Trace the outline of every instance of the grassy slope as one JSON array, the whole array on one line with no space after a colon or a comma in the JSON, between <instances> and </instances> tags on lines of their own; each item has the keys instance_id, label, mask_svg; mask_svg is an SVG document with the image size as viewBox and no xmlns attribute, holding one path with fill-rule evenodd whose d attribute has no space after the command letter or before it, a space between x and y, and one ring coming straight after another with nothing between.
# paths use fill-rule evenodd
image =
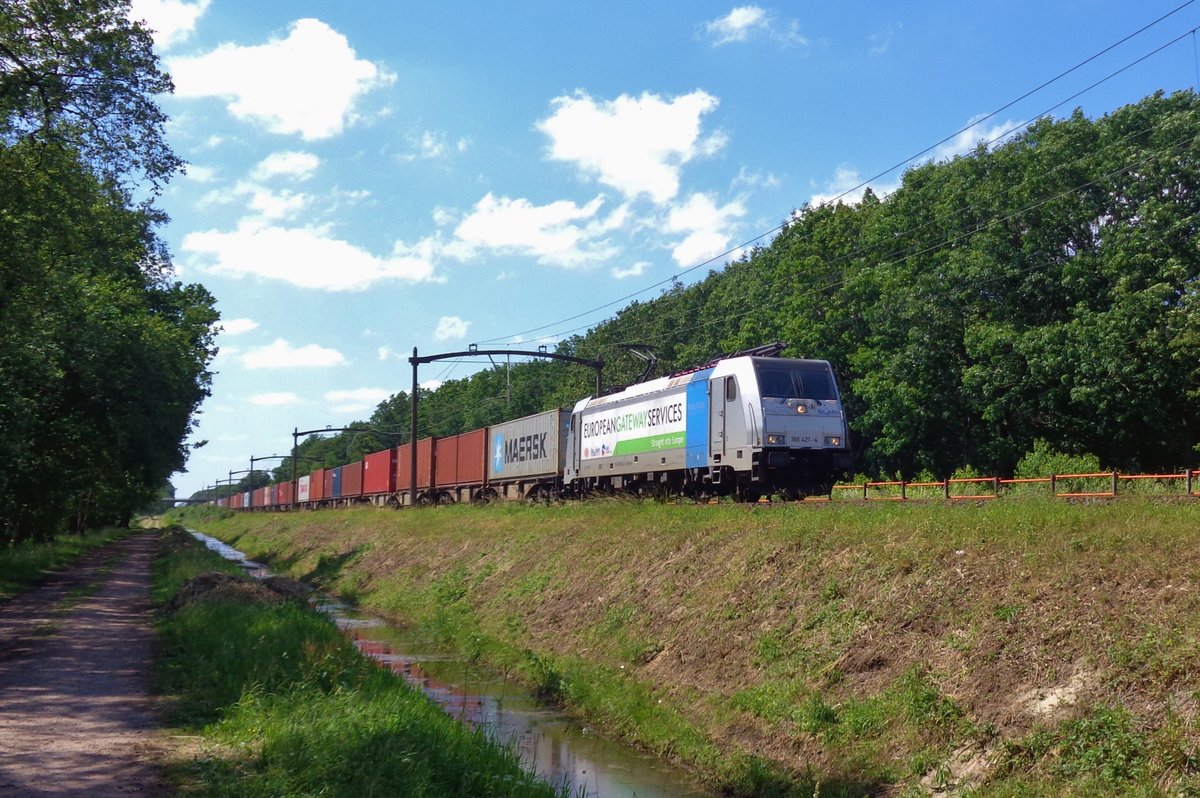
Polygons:
<instances>
[{"instance_id":1,"label":"grassy slope","mask_svg":"<svg viewBox=\"0 0 1200 798\"><path fill-rule=\"evenodd\" d=\"M514 669L598 722L651 749L688 761L733 791L780 793L781 772L795 780L798 795L820 783L821 795L916 792L955 785L979 795L1144 794L1200 788L1200 729L1197 725L1200 544L1200 504L1156 504L1133 499L1099 506L1013 500L982 506L909 505L752 507L598 503L557 507L448 508L397 513L369 510L233 517L189 522L298 577L316 581L383 613L418 621L471 653Z\"/></svg>"}]
</instances>

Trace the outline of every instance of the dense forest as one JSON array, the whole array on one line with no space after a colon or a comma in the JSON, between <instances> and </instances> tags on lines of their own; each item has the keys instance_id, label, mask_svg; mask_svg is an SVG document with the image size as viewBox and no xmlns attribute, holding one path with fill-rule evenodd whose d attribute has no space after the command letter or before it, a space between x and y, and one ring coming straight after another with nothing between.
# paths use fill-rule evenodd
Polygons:
<instances>
[{"instance_id":1,"label":"dense forest","mask_svg":"<svg viewBox=\"0 0 1200 798\"><path fill-rule=\"evenodd\" d=\"M127 1L95 0L70 4L4 0L0 21L0 342L0 545L123 521L163 491L171 473L184 467L194 410L208 394L216 312L207 290L173 280L170 259L155 230L165 219L152 202L181 164L164 141L165 118L153 98L172 89L170 79L159 69L148 32L129 22Z\"/></svg>"},{"instance_id":2,"label":"dense forest","mask_svg":"<svg viewBox=\"0 0 1200 798\"><path fill-rule=\"evenodd\" d=\"M1133 471L1172 469L1195 463L1200 421L1200 254L1196 232L1200 200L1200 100L1193 92L1154 95L1100 118L1043 119L1001 143L982 143L969 155L910 167L897 190L885 198L867 192L859 203L802 208L792 213L773 240L692 285L675 284L653 300L632 303L607 322L558 343L557 352L606 361L605 386L619 387L635 380L644 365L620 347L628 343L649 344L659 356L659 374L705 362L716 355L778 340L789 344L785 354L829 359L839 378L854 433L859 470L870 474L947 476L963 467L1005 476L1034 448L1096 456L1104 466ZM568 406L592 392L592 372L576 366L539 361L494 367L419 395L419 434L447 435L558 406ZM350 433L303 443L304 465L337 465L388 445L390 437ZM408 430L409 396L401 392L380 405L361 425L389 431Z\"/></svg>"}]
</instances>

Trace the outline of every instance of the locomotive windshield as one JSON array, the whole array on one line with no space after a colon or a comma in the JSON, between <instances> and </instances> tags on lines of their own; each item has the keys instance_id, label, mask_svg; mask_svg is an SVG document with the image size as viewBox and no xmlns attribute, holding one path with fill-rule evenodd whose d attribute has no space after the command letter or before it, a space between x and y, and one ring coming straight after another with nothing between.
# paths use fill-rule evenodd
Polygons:
<instances>
[{"instance_id":1,"label":"locomotive windshield","mask_svg":"<svg viewBox=\"0 0 1200 798\"><path fill-rule=\"evenodd\" d=\"M760 362L755 364L762 397L781 398L803 398L817 400L836 400L837 395L830 369L825 363L819 362Z\"/></svg>"}]
</instances>

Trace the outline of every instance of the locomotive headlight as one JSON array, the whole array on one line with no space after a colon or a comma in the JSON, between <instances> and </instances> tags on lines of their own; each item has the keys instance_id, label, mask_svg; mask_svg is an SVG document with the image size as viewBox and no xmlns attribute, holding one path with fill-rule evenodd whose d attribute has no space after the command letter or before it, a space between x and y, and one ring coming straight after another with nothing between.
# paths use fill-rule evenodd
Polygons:
<instances>
[{"instance_id":1,"label":"locomotive headlight","mask_svg":"<svg viewBox=\"0 0 1200 798\"><path fill-rule=\"evenodd\" d=\"M825 436L824 441L825 446L838 447L842 446L842 438L839 436Z\"/></svg>"},{"instance_id":2,"label":"locomotive headlight","mask_svg":"<svg viewBox=\"0 0 1200 798\"><path fill-rule=\"evenodd\" d=\"M786 443L786 434L774 434L768 433L766 436L766 442L768 446L783 445Z\"/></svg>"},{"instance_id":3,"label":"locomotive headlight","mask_svg":"<svg viewBox=\"0 0 1200 798\"><path fill-rule=\"evenodd\" d=\"M798 404L796 407L796 412L802 415L807 414L808 410L807 406L803 404Z\"/></svg>"}]
</instances>

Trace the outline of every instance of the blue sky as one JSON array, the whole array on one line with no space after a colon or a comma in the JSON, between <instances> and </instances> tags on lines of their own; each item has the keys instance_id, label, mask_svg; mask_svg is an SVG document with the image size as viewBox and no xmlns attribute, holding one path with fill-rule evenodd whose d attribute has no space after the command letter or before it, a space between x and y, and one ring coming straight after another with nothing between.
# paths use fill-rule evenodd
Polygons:
<instances>
[{"instance_id":1,"label":"blue sky","mask_svg":"<svg viewBox=\"0 0 1200 798\"><path fill-rule=\"evenodd\" d=\"M750 5L717 2L629 3L324 2L133 0L133 16L147 21L177 92L162 103L172 118L168 138L190 169L170 185L159 203L173 220L162 230L182 280L201 282L215 294L223 319L212 397L204 403L194 440L208 440L173 482L185 497L259 457L288 452L293 431L366 419L379 401L410 385L409 354L464 350L469 342L529 349L581 331L614 313L622 297L652 298L673 275L688 282L723 264L749 242L768 243L773 230L803 204L829 201L868 178L879 195L895 188L906 164L955 156L1045 113L1101 115L1155 91L1195 88L1199 64L1192 29L1200 24L1200 4L1154 0L803 3ZM1165 15L1166 19L1021 101L1014 100ZM472 366L425 366L422 382L466 377Z\"/></svg>"}]
</instances>

